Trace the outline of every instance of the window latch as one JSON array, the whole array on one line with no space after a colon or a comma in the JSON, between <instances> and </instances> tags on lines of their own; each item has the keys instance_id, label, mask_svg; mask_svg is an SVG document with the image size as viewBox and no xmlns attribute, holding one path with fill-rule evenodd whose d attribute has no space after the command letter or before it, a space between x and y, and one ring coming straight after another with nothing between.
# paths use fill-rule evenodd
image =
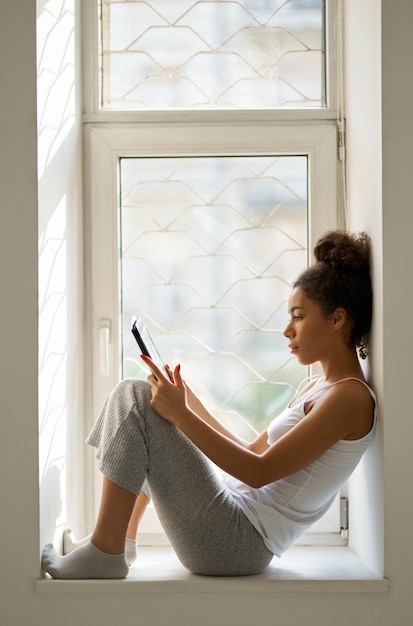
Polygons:
<instances>
[{"instance_id":1,"label":"window latch","mask_svg":"<svg viewBox=\"0 0 413 626\"><path fill-rule=\"evenodd\" d=\"M99 349L100 371L101 376L109 376L109 346L111 342L111 321L106 319L99 321Z\"/></svg>"}]
</instances>

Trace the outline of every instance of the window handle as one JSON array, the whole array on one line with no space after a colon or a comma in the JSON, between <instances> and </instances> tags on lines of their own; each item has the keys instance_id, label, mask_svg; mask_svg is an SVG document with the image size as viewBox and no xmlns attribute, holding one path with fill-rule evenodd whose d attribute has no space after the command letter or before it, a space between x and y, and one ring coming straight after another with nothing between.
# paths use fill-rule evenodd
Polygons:
<instances>
[{"instance_id":1,"label":"window handle","mask_svg":"<svg viewBox=\"0 0 413 626\"><path fill-rule=\"evenodd\" d=\"M111 342L111 321L106 319L104 320L100 320L99 325L99 348L100 370L100 374L103 376L109 376L109 345Z\"/></svg>"}]
</instances>

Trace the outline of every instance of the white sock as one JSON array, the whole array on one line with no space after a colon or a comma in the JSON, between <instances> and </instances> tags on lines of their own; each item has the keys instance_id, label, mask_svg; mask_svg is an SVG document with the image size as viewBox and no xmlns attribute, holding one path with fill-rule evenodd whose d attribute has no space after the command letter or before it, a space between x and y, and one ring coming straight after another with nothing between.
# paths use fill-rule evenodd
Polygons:
<instances>
[{"instance_id":1,"label":"white sock","mask_svg":"<svg viewBox=\"0 0 413 626\"><path fill-rule=\"evenodd\" d=\"M137 558L138 548L137 540L126 537L125 544L125 554L129 567L131 567L135 562Z\"/></svg>"},{"instance_id":2,"label":"white sock","mask_svg":"<svg viewBox=\"0 0 413 626\"><path fill-rule=\"evenodd\" d=\"M61 556L57 554L52 544L47 544L43 550L42 559L42 569L54 578L61 579L116 579L125 578L128 574L129 568L124 554L108 554L101 551L90 542L85 545L81 546L71 553L65 556Z\"/></svg>"},{"instance_id":3,"label":"white sock","mask_svg":"<svg viewBox=\"0 0 413 626\"><path fill-rule=\"evenodd\" d=\"M72 552L79 547L87 544L91 538L91 534L80 540L76 540L72 530L69 528L64 530L62 540L62 552L64 556Z\"/></svg>"},{"instance_id":4,"label":"white sock","mask_svg":"<svg viewBox=\"0 0 413 626\"><path fill-rule=\"evenodd\" d=\"M73 532L70 528L64 530L63 535L62 543L63 549L63 554L66 555L72 552L77 549L77 548L87 544L91 540L91 535L77 541L74 536ZM125 543L125 553L128 564L131 567L134 563L136 561L138 548L136 540L127 537Z\"/></svg>"}]
</instances>

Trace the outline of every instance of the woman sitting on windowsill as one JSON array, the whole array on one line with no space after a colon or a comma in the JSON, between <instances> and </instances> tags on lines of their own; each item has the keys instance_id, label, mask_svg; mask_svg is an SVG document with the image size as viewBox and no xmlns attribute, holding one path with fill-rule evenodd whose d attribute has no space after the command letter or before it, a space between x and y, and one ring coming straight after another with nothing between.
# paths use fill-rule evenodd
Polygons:
<instances>
[{"instance_id":1,"label":"woman sitting on windowsill","mask_svg":"<svg viewBox=\"0 0 413 626\"><path fill-rule=\"evenodd\" d=\"M44 548L42 569L56 579L125 578L130 570L125 555L125 538L135 538L137 521L147 499L142 490L147 483L162 525L180 561L190 571L199 574L221 576L252 575L263 571L275 555L279 556L326 512L340 488L354 470L373 437L375 422L375 395L365 381L356 352L364 359L371 321L372 299L369 265L369 238L364 233L359 237L335 230L321 238L314 249L316 262L302 273L294 283L288 306L290 320L284 332L292 354L304 365L321 363L323 376L305 386L290 404L253 443L247 443L234 435L213 417L182 379L179 365L171 372L171 381L146 357L142 357L152 372L147 381L125 380L119 383L108 398L87 442L97 448L97 457L104 476L102 498L96 526L90 539L65 556L58 555L50 543ZM208 459L224 470L226 477L220 482Z\"/></svg>"}]
</instances>

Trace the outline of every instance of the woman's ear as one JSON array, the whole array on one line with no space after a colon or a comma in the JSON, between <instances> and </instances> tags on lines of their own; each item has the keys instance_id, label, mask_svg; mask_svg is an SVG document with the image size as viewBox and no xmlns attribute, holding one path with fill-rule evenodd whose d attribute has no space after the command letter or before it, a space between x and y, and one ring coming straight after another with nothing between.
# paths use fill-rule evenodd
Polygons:
<instances>
[{"instance_id":1,"label":"woman's ear","mask_svg":"<svg viewBox=\"0 0 413 626\"><path fill-rule=\"evenodd\" d=\"M336 309L335 309L331 316L331 319L333 324L334 330L338 330L342 328L344 325L347 319L347 314L345 309L341 307L340 307Z\"/></svg>"}]
</instances>

